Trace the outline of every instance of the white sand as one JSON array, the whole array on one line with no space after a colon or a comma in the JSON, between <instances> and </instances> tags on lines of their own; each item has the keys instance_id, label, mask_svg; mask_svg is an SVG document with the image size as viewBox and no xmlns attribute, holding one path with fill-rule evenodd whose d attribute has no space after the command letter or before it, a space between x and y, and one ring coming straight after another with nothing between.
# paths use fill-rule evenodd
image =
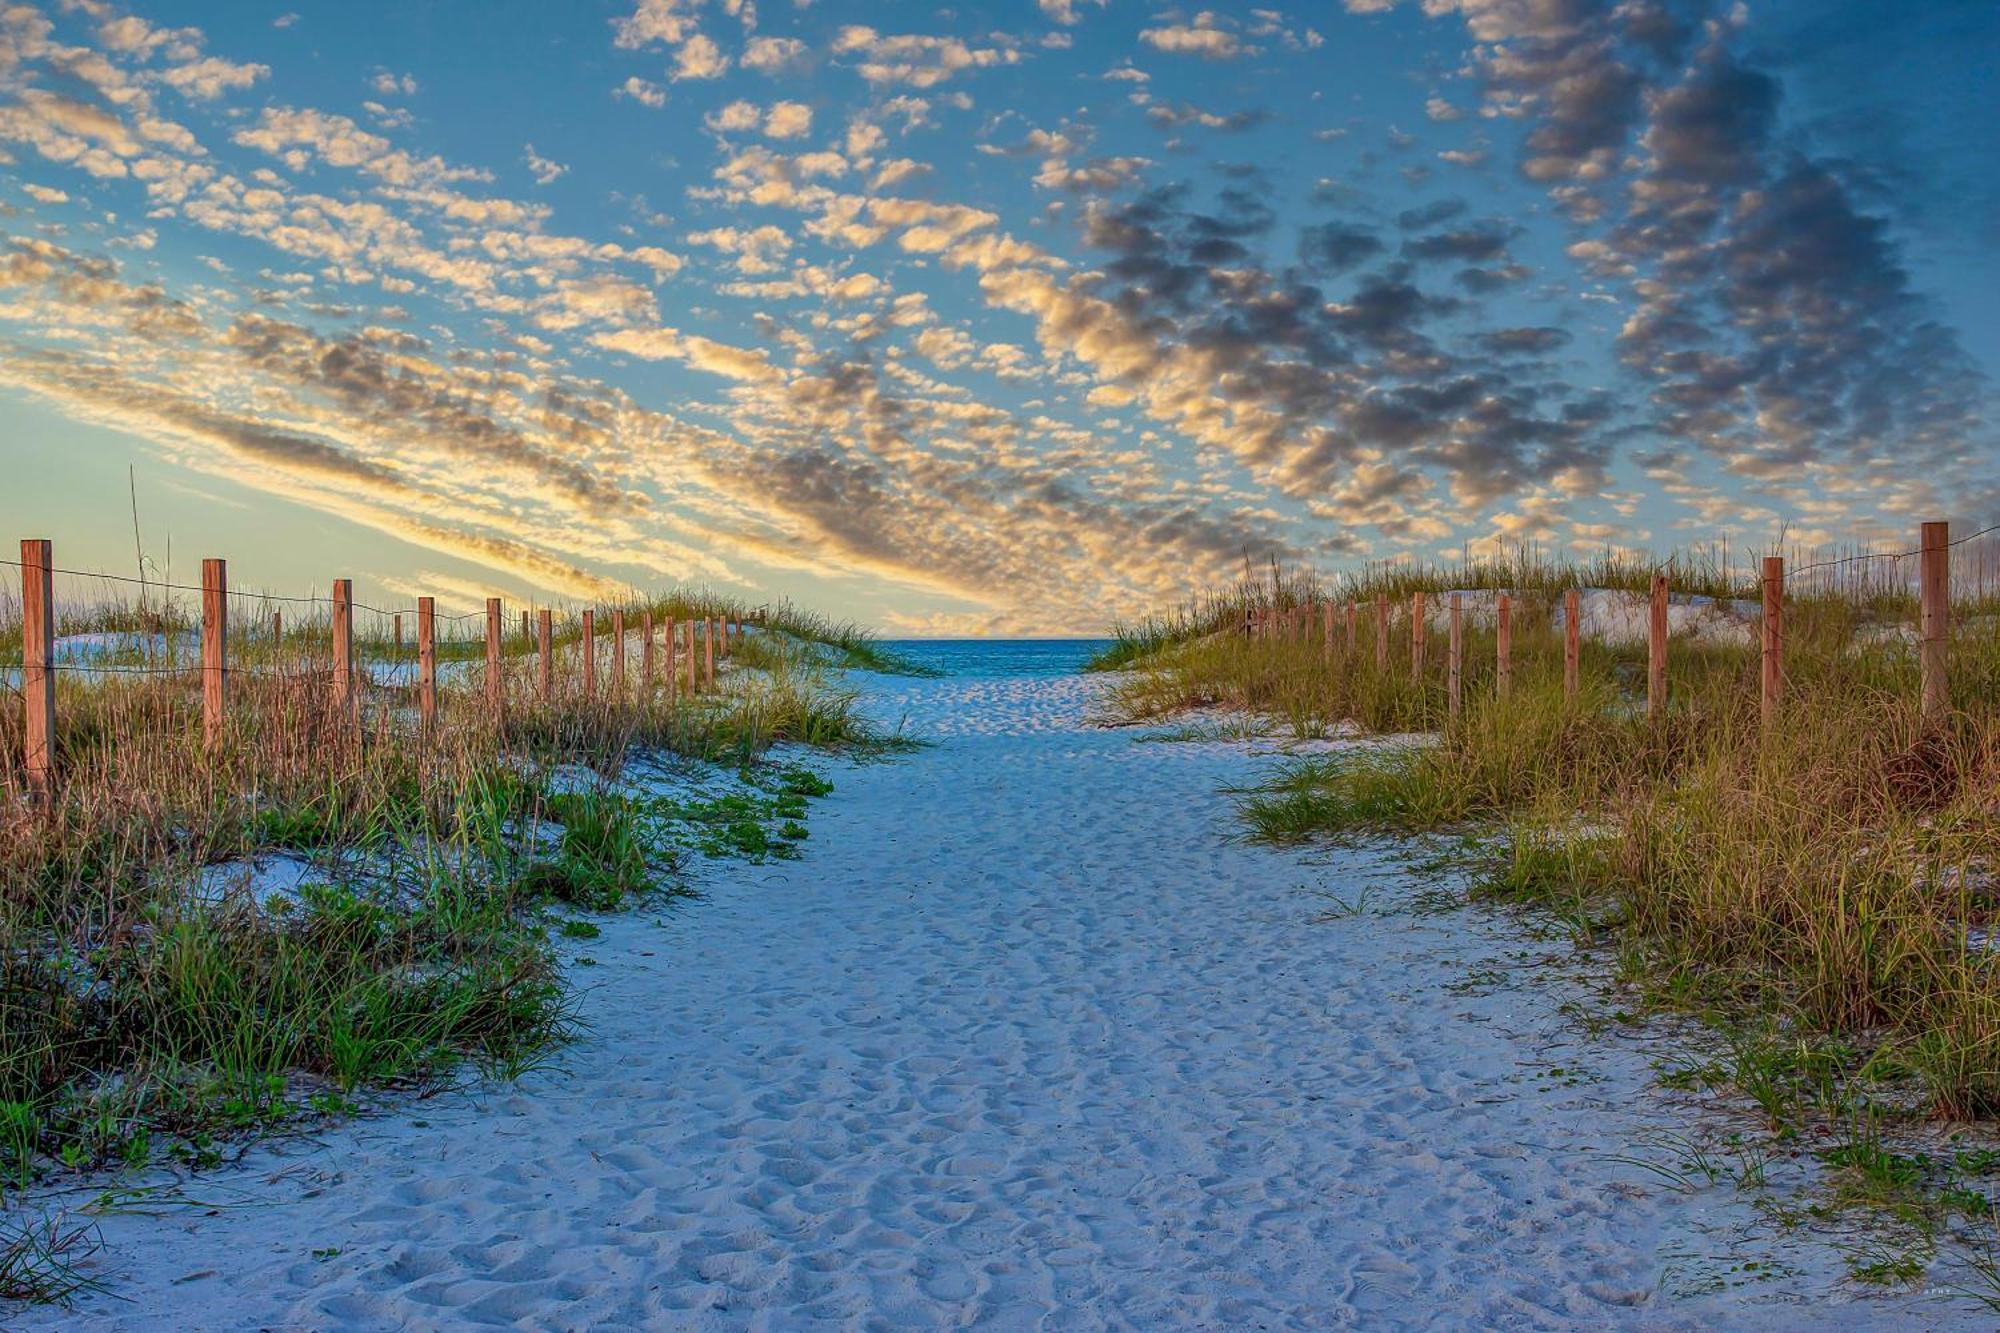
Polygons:
<instances>
[{"instance_id":1,"label":"white sand","mask_svg":"<svg viewBox=\"0 0 2000 1333\"><path fill-rule=\"evenodd\" d=\"M1579 1033L1557 1013L1575 955L1486 912L1415 910L1420 875L1369 853L1280 853L1235 842L1222 785L1269 767L1238 744L1138 744L1134 732L1083 729L1092 686L1077 681L888 683L875 690L878 710L942 741L914 758L836 770L837 793L816 806L804 862L717 868L705 900L664 918L607 918L584 1010L595 1030L542 1074L330 1129L317 1144L272 1145L189 1183L190 1193L231 1207L105 1220L107 1294L21 1320L21 1327L213 1328L690 1327L1284 1328L1977 1326L1975 1315L1906 1295L1862 1294L1825 1237L1782 1236L1729 1184L1682 1194L1610 1154L1673 1158L1639 1144L1662 1131L1713 1132L1652 1085L1657 1042ZM1369 901L1363 913L1324 921L1329 894ZM1745 1259L1781 1265L1771 1278L1728 1271Z\"/></svg>"}]
</instances>

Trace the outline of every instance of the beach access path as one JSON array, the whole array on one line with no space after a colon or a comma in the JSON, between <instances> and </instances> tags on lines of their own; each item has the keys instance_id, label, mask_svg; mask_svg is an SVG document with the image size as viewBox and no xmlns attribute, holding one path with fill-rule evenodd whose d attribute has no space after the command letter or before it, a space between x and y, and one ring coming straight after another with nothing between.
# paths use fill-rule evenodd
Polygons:
<instances>
[{"instance_id":1,"label":"beach access path","mask_svg":"<svg viewBox=\"0 0 2000 1333\"><path fill-rule=\"evenodd\" d=\"M1722 1133L1655 1085L1662 1038L1583 1031L1563 1002L1602 1005L1568 973L1582 965L1568 941L1501 912L1436 903L1437 874L1385 850L1275 850L1238 841L1225 787L1270 771L1269 746L1153 741L1089 725L1098 682L1064 677L866 681L871 710L936 744L891 761L829 766L838 790L814 807L806 857L772 864L712 863L699 901L608 919L582 952L586 1035L518 1083L480 1085L264 1146L181 1187L204 1206L104 1217L103 1294L20 1318L21 1327L244 1328L1139 1328L1977 1327L1972 1310L1853 1286L1829 1237L1780 1231L1731 1184L1682 1188L1622 1157L1675 1161L1662 1136Z\"/></svg>"}]
</instances>

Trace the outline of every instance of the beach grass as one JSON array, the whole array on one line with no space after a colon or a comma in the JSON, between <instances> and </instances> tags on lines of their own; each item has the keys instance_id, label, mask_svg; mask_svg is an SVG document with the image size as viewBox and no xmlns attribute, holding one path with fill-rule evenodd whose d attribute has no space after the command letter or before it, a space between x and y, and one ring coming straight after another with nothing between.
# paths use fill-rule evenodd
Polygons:
<instances>
[{"instance_id":1,"label":"beach grass","mask_svg":"<svg viewBox=\"0 0 2000 1333\"><path fill-rule=\"evenodd\" d=\"M1241 633L1242 617L1273 602L1272 584L1244 585L1126 636L1132 650L1109 693L1123 719L1162 719L1209 706L1257 714L1299 738L1348 737L1332 751L1292 762L1238 803L1247 831L1269 841L1467 832L1478 838L1481 892L1553 908L1620 952L1628 979L1653 1000L1748 1023L1773 1017L1794 1041L1840 1041L1842 1088L1878 1090L1886 1114L1920 1110L1951 1120L2000 1116L2000 952L1986 942L2000 905L2000 643L1991 596L1956 605L1947 712L1924 717L1910 633L1915 596L1889 579L1857 580L1788 599L1785 699L1768 726L1759 714L1758 653L1749 635L1673 639L1667 707L1656 717L1645 710L1645 645L1584 641L1577 697L1565 695L1553 609L1567 587L1644 589L1653 570L1519 561L1464 569L1366 572L1338 591L1280 580L1275 601L1326 594L1365 605L1355 648L1339 623L1332 640ZM1433 630L1424 671L1412 676L1407 594L1499 586L1516 598L1511 692L1496 690L1492 625L1467 622L1462 709L1451 712L1442 665L1443 636ZM1377 667L1369 605L1377 591L1395 595L1398 615L1386 667ZM1675 567L1707 596L1747 596L1711 563L1684 559ZM1812 1103L1804 1075L1784 1077L1783 1115L1804 1115Z\"/></svg>"},{"instance_id":2,"label":"beach grass","mask_svg":"<svg viewBox=\"0 0 2000 1333\"><path fill-rule=\"evenodd\" d=\"M218 746L204 747L200 692L189 673L59 672L55 789L32 800L22 784L24 737L20 709L0 710L0 767L14 788L0 810L0 1193L13 1194L50 1175L171 1160L206 1167L247 1134L301 1117L346 1113L359 1090L436 1088L465 1067L506 1076L535 1065L574 1029L576 996L558 952L580 912L606 912L683 895L690 856L784 854L806 838L806 802L828 786L806 768L764 758L778 744L883 754L907 744L870 724L826 667L871 652L866 636L801 615L746 637L713 691L642 687L634 652L621 690L602 665L598 693L586 699L576 684L580 630L569 638L557 690L540 698L529 658L508 657L505 706L496 716L465 678L452 682L434 724L421 726L393 661L358 650L371 675L359 724L333 707L305 625L262 661L246 649L233 678L227 724ZM0 1244L0 1287L49 1300L69 1294L64 1257L84 1243L83 1231L19 1218ZM68 623L159 634L174 627L161 613L110 608ZM672 778L692 764L752 796L690 797ZM274 880L258 868L275 860L288 871Z\"/></svg>"}]
</instances>

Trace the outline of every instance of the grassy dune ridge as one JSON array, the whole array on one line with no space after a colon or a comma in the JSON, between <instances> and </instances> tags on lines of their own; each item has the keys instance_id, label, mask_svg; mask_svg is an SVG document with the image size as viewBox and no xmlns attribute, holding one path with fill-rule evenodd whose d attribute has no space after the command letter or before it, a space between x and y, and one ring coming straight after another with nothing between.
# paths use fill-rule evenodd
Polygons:
<instances>
[{"instance_id":1,"label":"grassy dune ridge","mask_svg":"<svg viewBox=\"0 0 2000 1333\"><path fill-rule=\"evenodd\" d=\"M1979 579L1953 607L1949 712L1929 721L1920 715L1914 593L1905 582L1861 576L1788 596L1784 703L1772 726L1760 719L1755 619L1734 635L1673 638L1665 714L1645 714L1645 645L1583 640L1579 696L1565 698L1556 610L1567 587L1644 589L1654 567L1509 563L1463 569L1372 571L1333 588L1304 579L1242 585L1125 632L1101 665L1122 667L1110 695L1124 720L1166 719L1194 708L1242 709L1299 738L1352 734L1400 737L1288 763L1267 786L1245 795L1240 814L1253 836L1269 840L1464 833L1483 893L1542 905L1617 952L1622 974L1646 1000L1704 1014L1732 1034L1735 1064L1701 1070L1698 1081L1748 1092L1785 1137L1809 1123L1840 1123L1855 1142L1876 1144L1881 1125L2000 1117L2000 951L1988 942L2000 914L2000 605ZM1408 594L1462 589L1510 587L1516 596L1511 697L1495 691L1495 635L1489 619L1467 620L1462 713L1447 708L1444 633L1433 624L1421 678L1412 677ZM1329 646L1315 629L1304 641L1242 633L1247 613L1322 599L1363 602L1356 648L1347 648L1343 614ZM1971 1189L1953 1178L1926 1199L1953 1198L1966 1213L1990 1217L1998 1175ZM1372 601L1392 595L1395 614L1387 670L1376 667ZM1706 596L1755 597L1756 587L1689 579Z\"/></svg>"},{"instance_id":2,"label":"grassy dune ridge","mask_svg":"<svg viewBox=\"0 0 2000 1333\"><path fill-rule=\"evenodd\" d=\"M0 1190L10 1195L76 1171L172 1158L197 1167L217 1161L246 1131L351 1109L362 1089L434 1087L464 1064L507 1075L540 1061L574 1026L574 996L556 942L597 934L584 916L687 893L686 860L695 855L790 855L806 835L806 802L830 788L807 770L763 758L776 742L874 752L903 744L862 719L831 667L904 668L858 630L784 607L738 646L716 690L693 693L641 686L639 648L629 647L624 692L612 693L608 640L599 639L597 696L580 693L581 621L564 617L554 697L538 697L532 646L508 636L505 707L497 717L483 705L478 667L441 666L439 723L418 727L408 685L415 627L406 621L402 656L374 623L355 648L368 678L358 730L329 710L325 617L306 618L273 641L267 616L232 605L231 704L222 746L205 752L197 678L190 671L58 671L58 784L48 801L27 800L21 708L0 709L0 1042ZM156 602L65 605L61 631L133 636L76 661L77 667L188 665L186 607ZM0 1296L58 1298L70 1290L88 1225L18 1213L0 1226ZM682 596L650 603L655 618L743 614L733 604ZM696 761L718 766L730 789L718 797L689 786ZM484 655L481 639L441 640L446 665ZM253 871L272 857L295 872L278 883ZM4 632L19 662L19 618ZM641 603L626 615L635 639Z\"/></svg>"}]
</instances>

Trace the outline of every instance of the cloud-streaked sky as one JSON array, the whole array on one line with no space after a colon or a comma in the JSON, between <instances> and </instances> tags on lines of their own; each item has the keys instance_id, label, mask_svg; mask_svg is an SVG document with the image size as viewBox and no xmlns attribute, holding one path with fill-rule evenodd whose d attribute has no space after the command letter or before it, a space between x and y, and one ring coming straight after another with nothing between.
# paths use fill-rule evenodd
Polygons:
<instances>
[{"instance_id":1,"label":"cloud-streaked sky","mask_svg":"<svg viewBox=\"0 0 2000 1333\"><path fill-rule=\"evenodd\" d=\"M1992 152L2000 6L1964 3L1383 0L1193 10L1114 0L933 4L720 0L299 5L0 1L0 444L13 536L54 536L61 564L131 567L130 465L151 556L234 555L234 580L292 590L347 573L374 587L570 599L686 581L799 600L903 632L1088 631L1240 569L1245 551L1326 568L1534 541L1558 550L1905 538L1921 517L2000 517L2000 434L1991 422L2000 351L2000 166Z\"/></svg>"}]
</instances>

